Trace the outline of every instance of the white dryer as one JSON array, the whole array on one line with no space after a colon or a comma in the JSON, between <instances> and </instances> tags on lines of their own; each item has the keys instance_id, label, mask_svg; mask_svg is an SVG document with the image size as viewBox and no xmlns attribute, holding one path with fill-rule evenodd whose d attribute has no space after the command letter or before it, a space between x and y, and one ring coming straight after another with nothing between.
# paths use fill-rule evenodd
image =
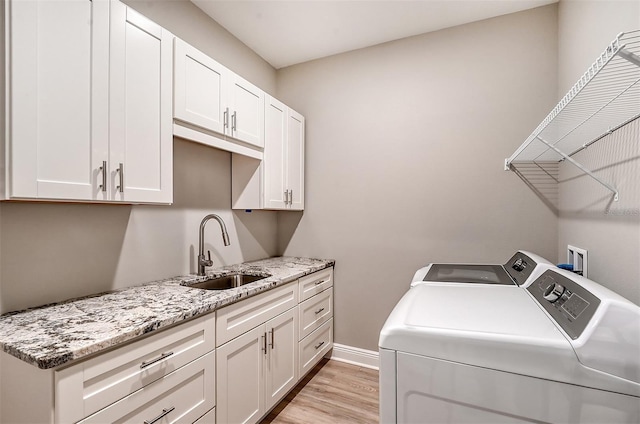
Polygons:
<instances>
[{"instance_id":1,"label":"white dryer","mask_svg":"<svg viewBox=\"0 0 640 424\"><path fill-rule=\"evenodd\" d=\"M414 285L392 311L380 334L380 423L510 423L521 422L584 423L640 423L640 307L586 278L558 269L538 269L534 279L527 287L511 285L430 283Z\"/></svg>"}]
</instances>

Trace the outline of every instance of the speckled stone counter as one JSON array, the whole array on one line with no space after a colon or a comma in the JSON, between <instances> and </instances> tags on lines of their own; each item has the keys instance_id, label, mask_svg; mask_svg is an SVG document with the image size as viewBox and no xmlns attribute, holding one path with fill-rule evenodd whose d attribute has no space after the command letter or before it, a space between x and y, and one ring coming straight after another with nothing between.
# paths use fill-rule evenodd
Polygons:
<instances>
[{"instance_id":1,"label":"speckled stone counter","mask_svg":"<svg viewBox=\"0 0 640 424\"><path fill-rule=\"evenodd\" d=\"M189 276L171 278L142 285L22 311L8 313L0 316L0 349L24 361L43 369L53 368L104 350L148 333L194 317L208 313L227 305L334 265L334 261L317 259L293 257L277 257L207 270L207 277ZM270 277L236 288L224 290L204 290L190 287L188 285L214 277L232 274L239 272L257 275L270 275Z\"/></svg>"}]
</instances>

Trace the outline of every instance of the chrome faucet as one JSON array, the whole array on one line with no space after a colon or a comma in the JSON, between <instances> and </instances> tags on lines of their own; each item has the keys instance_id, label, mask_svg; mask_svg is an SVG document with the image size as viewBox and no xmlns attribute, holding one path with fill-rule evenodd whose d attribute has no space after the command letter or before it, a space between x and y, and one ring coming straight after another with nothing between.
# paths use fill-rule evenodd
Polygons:
<instances>
[{"instance_id":1,"label":"chrome faucet","mask_svg":"<svg viewBox=\"0 0 640 424\"><path fill-rule=\"evenodd\" d=\"M213 262L211 259L211 253L212 252L208 251L208 258L205 257L204 252L204 232L205 226L208 221L213 218L217 220L221 227L222 233L223 242L225 246L229 246L230 242L225 223L218 215L214 214L209 214L203 218L199 228L199 244L198 267L198 276L205 276L205 267L212 266Z\"/></svg>"}]
</instances>

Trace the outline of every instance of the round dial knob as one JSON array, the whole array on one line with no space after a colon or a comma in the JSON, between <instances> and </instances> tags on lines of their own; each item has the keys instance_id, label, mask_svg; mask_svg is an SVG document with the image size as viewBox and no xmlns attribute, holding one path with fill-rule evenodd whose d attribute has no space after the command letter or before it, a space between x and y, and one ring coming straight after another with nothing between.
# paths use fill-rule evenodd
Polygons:
<instances>
[{"instance_id":1,"label":"round dial knob","mask_svg":"<svg viewBox=\"0 0 640 424\"><path fill-rule=\"evenodd\" d=\"M556 301L561 297L565 290L563 286L557 283L551 283L545 290L543 296L545 299L552 303Z\"/></svg>"},{"instance_id":2,"label":"round dial knob","mask_svg":"<svg viewBox=\"0 0 640 424\"><path fill-rule=\"evenodd\" d=\"M525 265L525 262L520 258L513 263L512 268L519 272L520 272L524 269Z\"/></svg>"}]
</instances>

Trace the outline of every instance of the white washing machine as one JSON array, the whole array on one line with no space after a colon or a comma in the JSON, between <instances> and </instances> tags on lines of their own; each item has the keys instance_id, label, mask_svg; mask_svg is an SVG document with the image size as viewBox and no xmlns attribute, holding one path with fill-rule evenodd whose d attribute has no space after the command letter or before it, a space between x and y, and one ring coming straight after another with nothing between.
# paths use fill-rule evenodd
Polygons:
<instances>
[{"instance_id":1,"label":"white washing machine","mask_svg":"<svg viewBox=\"0 0 640 424\"><path fill-rule=\"evenodd\" d=\"M412 280L411 287L423 283L431 283L435 282L442 283L471 284L491 284L512 286L516 285L525 287L529 285L537 275L534 271L556 267L552 263L540 256L526 251L517 251L504 265L490 264L432 263L416 271Z\"/></svg>"},{"instance_id":2,"label":"white washing machine","mask_svg":"<svg viewBox=\"0 0 640 424\"><path fill-rule=\"evenodd\" d=\"M429 283L414 285L395 307L382 329L380 337L380 423L507 423L530 422L569 423L640 423L640 307L588 279L556 268L536 268L527 287L514 285Z\"/></svg>"}]
</instances>

